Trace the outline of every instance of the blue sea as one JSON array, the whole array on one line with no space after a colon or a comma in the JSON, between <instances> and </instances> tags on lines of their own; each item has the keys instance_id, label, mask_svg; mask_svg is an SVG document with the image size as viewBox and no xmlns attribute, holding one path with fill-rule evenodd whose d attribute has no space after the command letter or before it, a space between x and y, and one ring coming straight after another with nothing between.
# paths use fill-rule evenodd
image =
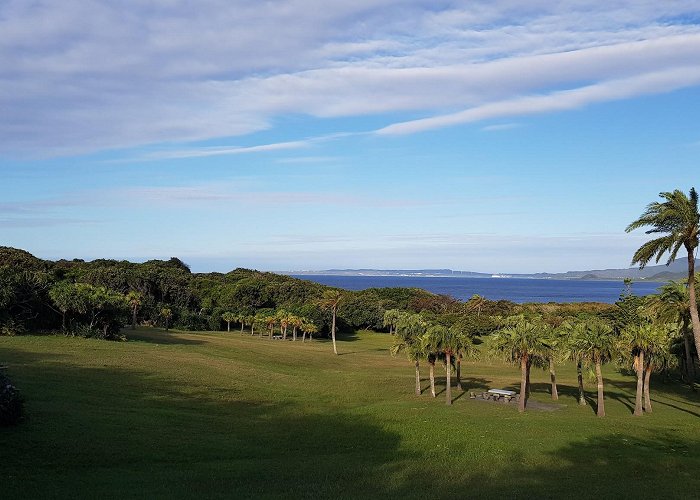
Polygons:
<instances>
[{"instance_id":1,"label":"blue sea","mask_svg":"<svg viewBox=\"0 0 700 500\"><path fill-rule=\"evenodd\" d=\"M476 293L490 300L507 300L518 303L533 302L593 302L614 303L623 291L624 285L622 281L552 280L542 279L498 278L426 277L379 276L294 275L294 277L349 290L361 290L369 288L398 287L420 288L434 293L448 295L460 300L467 300ZM653 282L635 282L632 286L633 293L637 295L646 295L656 293L658 288L663 283Z\"/></svg>"}]
</instances>

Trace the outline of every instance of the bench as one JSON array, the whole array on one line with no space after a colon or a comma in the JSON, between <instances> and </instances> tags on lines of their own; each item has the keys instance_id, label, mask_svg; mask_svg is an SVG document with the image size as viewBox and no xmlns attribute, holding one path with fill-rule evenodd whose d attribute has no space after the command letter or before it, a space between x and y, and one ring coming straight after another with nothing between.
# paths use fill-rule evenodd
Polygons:
<instances>
[{"instance_id":1,"label":"bench","mask_svg":"<svg viewBox=\"0 0 700 500\"><path fill-rule=\"evenodd\" d=\"M493 401L499 401L502 397L505 402L509 402L516 397L517 393L514 391L499 389L489 389L486 393L490 396L486 398L495 400Z\"/></svg>"},{"instance_id":2,"label":"bench","mask_svg":"<svg viewBox=\"0 0 700 500\"><path fill-rule=\"evenodd\" d=\"M277 340L281 340L283 338L282 335L273 335L273 339Z\"/></svg>"}]
</instances>

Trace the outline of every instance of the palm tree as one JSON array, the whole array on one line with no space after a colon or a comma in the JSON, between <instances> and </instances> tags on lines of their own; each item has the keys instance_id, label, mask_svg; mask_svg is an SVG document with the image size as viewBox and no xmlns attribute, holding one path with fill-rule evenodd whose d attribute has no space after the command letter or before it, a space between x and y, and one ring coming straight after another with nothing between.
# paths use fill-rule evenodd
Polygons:
<instances>
[{"instance_id":1,"label":"palm tree","mask_svg":"<svg viewBox=\"0 0 700 500\"><path fill-rule=\"evenodd\" d=\"M227 322L227 332L230 332L230 326L231 322L235 321L239 318L233 312L227 311L223 313L221 317L223 321Z\"/></svg>"},{"instance_id":2,"label":"palm tree","mask_svg":"<svg viewBox=\"0 0 700 500\"><path fill-rule=\"evenodd\" d=\"M339 290L326 290L323 294L323 296L319 302L320 306L324 309L331 310L332 314L332 321L331 332L334 352L337 356L336 335L336 316L338 307L343 298L343 293Z\"/></svg>"},{"instance_id":3,"label":"palm tree","mask_svg":"<svg viewBox=\"0 0 700 500\"><path fill-rule=\"evenodd\" d=\"M295 341L297 340L297 332L301 327L303 322L303 318L295 315L289 315L288 319L289 325L291 325L293 330L292 331L292 336L293 334L292 340Z\"/></svg>"},{"instance_id":4,"label":"palm tree","mask_svg":"<svg viewBox=\"0 0 700 500\"><path fill-rule=\"evenodd\" d=\"M688 279L687 286L689 297L689 310L696 351L700 354L700 320L698 313L695 285L695 259L694 254L699 244L700 222L700 213L698 209L698 193L691 187L688 197L680 190L659 193L664 202L651 202L640 217L626 228L627 232L644 227L651 227L645 234L664 234L644 244L634 254L632 264L638 263L641 269L655 256L657 264L665 252L669 254L667 265L674 261L679 250L684 247L687 253Z\"/></svg>"},{"instance_id":5,"label":"palm tree","mask_svg":"<svg viewBox=\"0 0 700 500\"><path fill-rule=\"evenodd\" d=\"M307 332L310 336L311 339L314 332L315 334L318 330L315 324L306 318L302 318L302 323L301 321L300 329L303 333L302 342L305 342Z\"/></svg>"},{"instance_id":6,"label":"palm tree","mask_svg":"<svg viewBox=\"0 0 700 500\"><path fill-rule=\"evenodd\" d=\"M410 360L414 362L415 370L415 395L421 395L420 376L420 360L424 352L419 338L425 333L428 325L419 314L413 314L404 316L397 324L394 340L390 353L394 356L400 352L404 352Z\"/></svg>"},{"instance_id":7,"label":"palm tree","mask_svg":"<svg viewBox=\"0 0 700 500\"><path fill-rule=\"evenodd\" d=\"M169 321L172 317L173 316L172 311L170 308L162 308L160 312L160 316L164 318L165 326L165 330L168 331L169 329Z\"/></svg>"},{"instance_id":8,"label":"palm tree","mask_svg":"<svg viewBox=\"0 0 700 500\"><path fill-rule=\"evenodd\" d=\"M485 298L475 293L466 303L469 310L475 310L477 313L477 317L479 317L483 306L488 302Z\"/></svg>"},{"instance_id":9,"label":"palm tree","mask_svg":"<svg viewBox=\"0 0 700 500\"><path fill-rule=\"evenodd\" d=\"M445 357L446 375L446 405L453 405L451 393L451 379L452 361L463 343L460 333L456 328L448 328L440 325L431 327L427 332L433 339L434 344Z\"/></svg>"},{"instance_id":10,"label":"palm tree","mask_svg":"<svg viewBox=\"0 0 700 500\"><path fill-rule=\"evenodd\" d=\"M420 337L421 349L427 360L429 365L429 376L431 397L436 398L434 371L435 365L438 355L438 347L436 344L435 328L445 328L433 326L426 331L427 332Z\"/></svg>"},{"instance_id":11,"label":"palm tree","mask_svg":"<svg viewBox=\"0 0 700 500\"><path fill-rule=\"evenodd\" d=\"M659 288L659 295L651 295L648 299L651 310L663 322L680 323L684 347L687 377L690 385L695 391L694 382L695 378L694 361L691 346L692 331L690 328L689 297L687 285L683 282L675 281L671 281Z\"/></svg>"},{"instance_id":12,"label":"palm tree","mask_svg":"<svg viewBox=\"0 0 700 500\"><path fill-rule=\"evenodd\" d=\"M462 391L461 376L461 363L463 359L478 359L480 352L474 343L474 338L469 334L463 330L459 330L457 339L458 343L457 347L456 364L456 387ZM450 328L458 328L456 325Z\"/></svg>"},{"instance_id":13,"label":"palm tree","mask_svg":"<svg viewBox=\"0 0 700 500\"><path fill-rule=\"evenodd\" d=\"M394 334L397 322L401 319L401 317L407 314L397 309L390 309L385 311L383 318L383 326L389 328L389 332L392 336Z\"/></svg>"},{"instance_id":14,"label":"palm tree","mask_svg":"<svg viewBox=\"0 0 700 500\"><path fill-rule=\"evenodd\" d=\"M506 319L507 326L500 329L490 336L488 348L494 354L503 358L508 362L519 363L521 368L521 381L519 401L519 412L525 411L527 396L529 392L529 373L532 362L549 348L546 337L541 333L547 329L543 322L537 318L531 320L521 316L514 316Z\"/></svg>"},{"instance_id":15,"label":"palm tree","mask_svg":"<svg viewBox=\"0 0 700 500\"><path fill-rule=\"evenodd\" d=\"M126 294L126 299L131 309L132 315L132 330L136 330L137 318L137 309L142 305L143 295L139 292L131 290Z\"/></svg>"},{"instance_id":16,"label":"palm tree","mask_svg":"<svg viewBox=\"0 0 700 500\"><path fill-rule=\"evenodd\" d=\"M267 339L272 340L274 329L277 323L277 319L275 315L268 315L264 317L264 323L268 329L269 333L269 338ZM262 337L262 332L261 335Z\"/></svg>"},{"instance_id":17,"label":"palm tree","mask_svg":"<svg viewBox=\"0 0 700 500\"><path fill-rule=\"evenodd\" d=\"M564 339L562 346L564 350L564 357L576 362L578 386L578 404L585 407L586 403L583 381L583 361L580 354L575 350L575 340L585 327L585 321L577 320L570 318L560 325L559 329Z\"/></svg>"},{"instance_id":18,"label":"palm tree","mask_svg":"<svg viewBox=\"0 0 700 500\"><path fill-rule=\"evenodd\" d=\"M645 358L645 353L648 352L651 340L654 333L654 326L651 322L640 325L630 325L622 330L619 342L619 347L622 353L626 355L631 355L633 359L633 367L636 373L637 379L635 406L633 415L640 416L643 414L643 401Z\"/></svg>"},{"instance_id":19,"label":"palm tree","mask_svg":"<svg viewBox=\"0 0 700 500\"><path fill-rule=\"evenodd\" d=\"M235 320L236 322L240 323L240 333L242 336L244 329L244 327L248 324L248 320L249 316L244 313L240 313L236 315Z\"/></svg>"},{"instance_id":20,"label":"palm tree","mask_svg":"<svg viewBox=\"0 0 700 500\"><path fill-rule=\"evenodd\" d=\"M576 335L571 339L570 347L583 362L594 365L597 382L597 414L600 418L605 416L604 399L604 389L602 373L602 364L606 363L614 357L616 350L616 338L612 326L605 321L600 319L590 319L581 321L580 326L575 331Z\"/></svg>"},{"instance_id":21,"label":"palm tree","mask_svg":"<svg viewBox=\"0 0 700 500\"><path fill-rule=\"evenodd\" d=\"M680 328L678 324L667 323L669 324L660 325L655 331L648 348L648 354L645 368L644 387L644 410L648 413L652 413L652 408L650 396L650 381L651 373L656 370L667 368L673 365L676 360L675 356L671 352L671 341L680 334Z\"/></svg>"}]
</instances>

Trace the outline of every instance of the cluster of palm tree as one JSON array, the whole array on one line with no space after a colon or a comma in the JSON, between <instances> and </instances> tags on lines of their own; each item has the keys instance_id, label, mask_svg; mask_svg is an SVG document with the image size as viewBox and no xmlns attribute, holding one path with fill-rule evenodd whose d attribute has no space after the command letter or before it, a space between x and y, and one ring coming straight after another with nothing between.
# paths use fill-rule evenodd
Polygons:
<instances>
[{"instance_id":1,"label":"cluster of palm tree","mask_svg":"<svg viewBox=\"0 0 700 500\"><path fill-rule=\"evenodd\" d=\"M474 339L456 326L449 327L438 324L432 324L419 314L413 314L396 310L388 310L385 314L385 324L395 336L391 351L392 355L403 352L413 364L415 368L415 395L421 395L420 363L423 359L429 364L430 391L432 397L436 397L435 382L435 366L438 361L444 363L446 377L445 392L447 405L452 405L452 385L451 376L453 367L456 372L456 383L458 389L462 389L461 380L461 363L464 358L473 358L479 355L474 343Z\"/></svg>"},{"instance_id":2,"label":"cluster of palm tree","mask_svg":"<svg viewBox=\"0 0 700 500\"><path fill-rule=\"evenodd\" d=\"M262 313L258 313L254 315L238 314L228 311L222 314L222 320L227 323L227 331L230 331L230 327L232 323L238 323L240 326L240 333L243 334L245 327L250 327L250 334L254 336L257 328L260 337L263 337L263 333L267 333L268 338L272 339L276 331L278 331L283 340L287 340L288 336L291 335L292 340L296 341L301 333L301 340L305 343L307 334L312 338L314 333L318 333L318 327L308 318L296 315L284 310L273 311L275 312Z\"/></svg>"}]
</instances>

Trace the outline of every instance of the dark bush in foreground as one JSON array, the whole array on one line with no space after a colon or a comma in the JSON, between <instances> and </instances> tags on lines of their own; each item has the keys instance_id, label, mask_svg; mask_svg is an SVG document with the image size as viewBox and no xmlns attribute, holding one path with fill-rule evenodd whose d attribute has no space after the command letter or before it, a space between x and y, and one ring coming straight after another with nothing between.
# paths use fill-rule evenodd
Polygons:
<instances>
[{"instance_id":1,"label":"dark bush in foreground","mask_svg":"<svg viewBox=\"0 0 700 500\"><path fill-rule=\"evenodd\" d=\"M0 426L8 426L18 424L24 417L24 404L23 399L19 391L4 374L0 373Z\"/></svg>"}]
</instances>

